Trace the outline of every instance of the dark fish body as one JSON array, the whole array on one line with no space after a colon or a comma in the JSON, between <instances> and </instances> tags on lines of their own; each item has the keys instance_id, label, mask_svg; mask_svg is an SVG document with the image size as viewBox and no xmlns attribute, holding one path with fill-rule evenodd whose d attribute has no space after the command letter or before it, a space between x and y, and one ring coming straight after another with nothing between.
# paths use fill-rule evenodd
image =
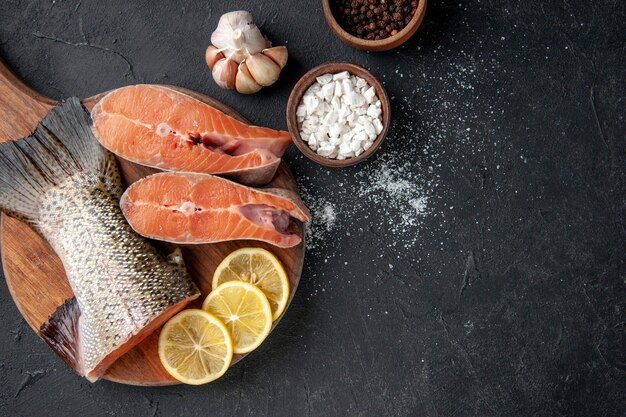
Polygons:
<instances>
[{"instance_id":1,"label":"dark fish body","mask_svg":"<svg viewBox=\"0 0 626 417\"><path fill-rule=\"evenodd\" d=\"M70 99L63 105L52 110L31 136L17 141L0 144L0 209L25 221L46 239L61 259L75 296L58 309L42 327L40 332L44 340L71 366L80 374L93 381L101 377L112 362L139 342L200 293L190 278L179 255L166 258L148 241L136 234L129 226L119 208L122 187L116 163L112 155L101 148L92 133L87 115L77 99Z\"/></svg>"}]
</instances>

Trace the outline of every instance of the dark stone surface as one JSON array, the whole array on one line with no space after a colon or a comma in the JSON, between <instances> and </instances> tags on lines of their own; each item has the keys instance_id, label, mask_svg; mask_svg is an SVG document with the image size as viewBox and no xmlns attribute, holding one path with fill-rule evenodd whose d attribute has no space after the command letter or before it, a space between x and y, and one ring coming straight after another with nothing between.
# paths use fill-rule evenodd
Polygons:
<instances>
[{"instance_id":1,"label":"dark stone surface","mask_svg":"<svg viewBox=\"0 0 626 417\"><path fill-rule=\"evenodd\" d=\"M14 305L5 284L0 285L0 416L201 416L208 415L329 416L626 416L625 283L626 279L624 214L626 138L625 37L626 3L620 0L535 2L479 0L431 1L422 28L403 49L374 55L351 50L333 37L324 21L319 1L260 2L162 1L32 1L4 0L0 5L0 54L31 87L51 97L87 96L122 85L139 82L176 84L217 97L259 124L285 129L284 110L291 86L306 69L329 60L344 59L367 67L383 80L393 101L394 131L374 159L351 169L330 171L302 159L293 148L286 157L306 191L307 202L318 208L331 203L337 213L336 224L314 223L313 232L321 236L309 252L301 285L287 314L270 339L218 382L202 387L137 388L105 382L91 384L73 374L27 327ZM269 38L290 48L290 63L277 85L247 98L216 88L204 63L203 53L219 15L234 8L250 9ZM393 227L406 205L388 203L380 187L364 194L369 178L386 167L397 167L399 158L411 166L401 172L428 201L427 209L411 227L398 230Z\"/></svg>"}]
</instances>

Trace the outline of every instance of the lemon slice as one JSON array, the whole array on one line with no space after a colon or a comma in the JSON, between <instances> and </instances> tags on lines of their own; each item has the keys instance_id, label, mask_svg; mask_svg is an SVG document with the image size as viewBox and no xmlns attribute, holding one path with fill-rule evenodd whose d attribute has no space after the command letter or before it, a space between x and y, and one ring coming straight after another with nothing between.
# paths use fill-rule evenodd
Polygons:
<instances>
[{"instance_id":1,"label":"lemon slice","mask_svg":"<svg viewBox=\"0 0 626 417\"><path fill-rule=\"evenodd\" d=\"M231 332L235 353L248 353L260 345L270 332L272 321L272 315L269 302L261 290L253 285L240 281L229 281L217 287L208 295L203 304L203 309L214 315L224 322L226 326Z\"/></svg>"},{"instance_id":2,"label":"lemon slice","mask_svg":"<svg viewBox=\"0 0 626 417\"><path fill-rule=\"evenodd\" d=\"M162 364L169 374L181 382L193 385L198 385L210 382L222 376L228 368L231 362L233 354L233 346L231 337L227 328L219 319L203 310L195 309L189 309L179 313L168 321L164 326L160 334L158 348L159 356Z\"/></svg>"},{"instance_id":3,"label":"lemon slice","mask_svg":"<svg viewBox=\"0 0 626 417\"><path fill-rule=\"evenodd\" d=\"M235 280L248 282L258 287L265 295L269 301L274 321L280 316L286 307L289 297L290 287L287 275L280 261L269 251L259 248L242 248L231 253L219 264L214 274L212 284L213 288L217 288L222 283Z\"/></svg>"}]
</instances>

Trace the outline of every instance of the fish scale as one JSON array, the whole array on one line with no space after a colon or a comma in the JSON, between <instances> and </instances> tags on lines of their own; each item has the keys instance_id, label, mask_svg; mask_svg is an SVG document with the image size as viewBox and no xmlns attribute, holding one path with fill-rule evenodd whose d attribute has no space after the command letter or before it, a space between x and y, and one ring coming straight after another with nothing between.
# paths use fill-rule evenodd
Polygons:
<instances>
[{"instance_id":1,"label":"fish scale","mask_svg":"<svg viewBox=\"0 0 626 417\"><path fill-rule=\"evenodd\" d=\"M92 381L98 379L115 359L130 349L173 314L199 295L199 291L188 275L179 252L166 259L150 242L131 230L118 206L122 192L121 179L113 155L101 148L90 130L87 115L77 99L70 99L62 106L53 110L31 137L0 145L0 198L2 210L26 221L49 242L62 261L75 297L60 307L41 328L41 336L71 367Z\"/></svg>"}]
</instances>

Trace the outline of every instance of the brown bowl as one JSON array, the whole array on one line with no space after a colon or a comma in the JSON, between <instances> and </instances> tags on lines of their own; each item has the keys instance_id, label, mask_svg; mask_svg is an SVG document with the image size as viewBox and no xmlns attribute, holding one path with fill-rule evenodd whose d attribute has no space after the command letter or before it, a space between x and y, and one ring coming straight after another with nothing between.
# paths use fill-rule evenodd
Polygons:
<instances>
[{"instance_id":1,"label":"brown bowl","mask_svg":"<svg viewBox=\"0 0 626 417\"><path fill-rule=\"evenodd\" d=\"M352 47L360 50L373 51L386 51L398 47L412 37L420 25L424 17L428 0L419 0L418 8L408 25L395 35L381 40L365 40L352 35L342 28L338 21L335 18L331 9L331 0L322 0L323 9L326 20L331 29L340 40Z\"/></svg>"},{"instance_id":2,"label":"brown bowl","mask_svg":"<svg viewBox=\"0 0 626 417\"><path fill-rule=\"evenodd\" d=\"M389 99L381 83L367 70L357 65L343 62L331 62L315 67L302 76L293 89L289 98L286 112L288 129L292 137L294 143L303 154L310 159L322 165L330 167L345 167L354 165L368 158L379 148L386 136L390 125L391 116ZM347 71L351 74L365 79L370 86L374 87L377 96L381 103L383 129L373 142L371 146L360 155L342 160L333 159L321 156L311 149L307 143L301 138L299 125L297 120L296 111L304 94L315 81L318 76L329 73L337 73Z\"/></svg>"}]
</instances>

